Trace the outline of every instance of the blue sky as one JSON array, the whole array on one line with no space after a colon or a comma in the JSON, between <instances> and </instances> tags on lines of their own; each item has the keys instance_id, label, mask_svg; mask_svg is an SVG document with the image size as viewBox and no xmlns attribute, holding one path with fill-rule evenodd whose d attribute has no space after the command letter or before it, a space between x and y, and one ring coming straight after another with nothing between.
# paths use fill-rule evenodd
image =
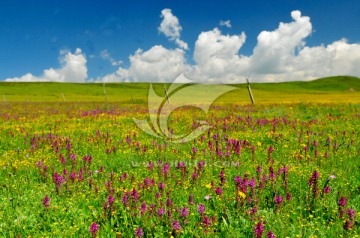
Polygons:
<instances>
[{"instance_id":1,"label":"blue sky","mask_svg":"<svg viewBox=\"0 0 360 238\"><path fill-rule=\"evenodd\" d=\"M177 74L184 72L189 77L200 82L241 82L244 77L251 77L256 81L277 81L306 80L327 75L347 74L359 76L360 50L360 0L319 0L315 1L305 0L204 1L200 0L194 1L139 1L100 1L96 0L80 1L25 1L14 0L0 2L0 80L30 81L171 81ZM164 26L163 30L158 29L165 18L162 12L165 8L170 24ZM262 34L272 40L265 39L261 44L257 38L263 30L274 34ZM329 69L343 61L354 67ZM176 39L187 44L187 49L176 43ZM330 68L327 70L315 68L307 69L316 65ZM228 21L230 27L220 25L220 21ZM288 25L280 30L280 22ZM303 34L300 38L291 38L298 34ZM203 32L202 44L198 39ZM300 14L291 15L296 9ZM136 56L130 61L130 55ZM146 72L152 69L157 72ZM76 66L80 64L78 73ZM262 62L263 55L266 60ZM212 51L211 55L205 54Z\"/></svg>"}]
</instances>

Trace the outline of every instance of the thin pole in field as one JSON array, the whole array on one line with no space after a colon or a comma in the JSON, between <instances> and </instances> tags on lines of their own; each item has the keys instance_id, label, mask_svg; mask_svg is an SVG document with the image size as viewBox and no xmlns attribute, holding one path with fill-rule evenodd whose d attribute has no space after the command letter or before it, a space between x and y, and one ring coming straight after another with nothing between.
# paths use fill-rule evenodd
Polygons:
<instances>
[{"instance_id":1,"label":"thin pole in field","mask_svg":"<svg viewBox=\"0 0 360 238\"><path fill-rule=\"evenodd\" d=\"M170 100L168 94L165 84L164 85L164 89L167 100L170 105Z\"/></svg>"},{"instance_id":2,"label":"thin pole in field","mask_svg":"<svg viewBox=\"0 0 360 238\"><path fill-rule=\"evenodd\" d=\"M131 97L133 103L134 101L133 94L131 92Z\"/></svg>"},{"instance_id":3,"label":"thin pole in field","mask_svg":"<svg viewBox=\"0 0 360 238\"><path fill-rule=\"evenodd\" d=\"M65 99L65 97L63 91L62 94L63 102L67 101Z\"/></svg>"},{"instance_id":4,"label":"thin pole in field","mask_svg":"<svg viewBox=\"0 0 360 238\"><path fill-rule=\"evenodd\" d=\"M255 105L255 102L251 89L249 80L246 78L248 91L249 91L249 95L253 105L254 103Z\"/></svg>"},{"instance_id":5,"label":"thin pole in field","mask_svg":"<svg viewBox=\"0 0 360 238\"><path fill-rule=\"evenodd\" d=\"M108 102L106 90L105 86L105 82L103 82L104 98L105 97L106 102Z\"/></svg>"}]
</instances>

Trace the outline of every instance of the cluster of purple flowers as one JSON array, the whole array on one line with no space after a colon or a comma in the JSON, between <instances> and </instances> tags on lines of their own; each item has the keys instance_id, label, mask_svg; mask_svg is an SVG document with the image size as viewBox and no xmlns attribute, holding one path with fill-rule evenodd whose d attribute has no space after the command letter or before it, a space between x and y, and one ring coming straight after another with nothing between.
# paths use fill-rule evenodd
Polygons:
<instances>
[{"instance_id":1,"label":"cluster of purple flowers","mask_svg":"<svg viewBox=\"0 0 360 238\"><path fill-rule=\"evenodd\" d=\"M312 175L308 181L308 185L311 187L312 187L313 195L314 200L318 195L319 191L318 186L318 180L320 175L319 174L317 171L314 171Z\"/></svg>"}]
</instances>

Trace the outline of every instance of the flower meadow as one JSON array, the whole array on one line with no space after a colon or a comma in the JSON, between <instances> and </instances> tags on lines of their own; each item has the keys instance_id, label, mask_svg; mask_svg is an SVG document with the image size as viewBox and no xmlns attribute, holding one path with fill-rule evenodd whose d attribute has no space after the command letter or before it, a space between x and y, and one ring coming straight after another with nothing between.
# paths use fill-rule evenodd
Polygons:
<instances>
[{"instance_id":1,"label":"flower meadow","mask_svg":"<svg viewBox=\"0 0 360 238\"><path fill-rule=\"evenodd\" d=\"M183 108L173 112L169 120L169 131L189 133L199 126L198 119L206 120L211 128L192 141L175 144L165 139L152 137L138 129L131 118L147 118L146 106L136 104L69 103L1 103L0 108L0 236L6 237L258 237L358 237L360 209L360 104L277 104L251 105L217 104L206 114L191 108Z\"/></svg>"}]
</instances>

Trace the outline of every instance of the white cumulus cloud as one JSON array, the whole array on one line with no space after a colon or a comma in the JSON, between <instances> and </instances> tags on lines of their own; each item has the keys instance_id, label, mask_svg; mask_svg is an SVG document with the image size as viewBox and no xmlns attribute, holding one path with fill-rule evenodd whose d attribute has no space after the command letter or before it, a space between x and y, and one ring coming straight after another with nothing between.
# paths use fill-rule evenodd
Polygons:
<instances>
[{"instance_id":1,"label":"white cumulus cloud","mask_svg":"<svg viewBox=\"0 0 360 238\"><path fill-rule=\"evenodd\" d=\"M185 55L188 45L180 39L182 28L177 17L173 15L171 9L162 9L161 14L162 20L158 30L170 40L178 44L176 49L168 49L161 45L155 45L145 50L139 49L129 56L129 67L118 67L116 71L92 81L103 82L172 82L179 74L183 73L189 78L196 82L203 83L244 83L247 76L254 82L274 82L300 80L308 80L322 77L338 75L351 75L360 77L360 43L350 43L344 38L325 45L324 44L312 46L307 45L306 39L311 36L313 27L309 16L303 16L299 10L291 12L292 21L288 22L280 22L276 29L267 29L259 33L256 45L250 55L242 55L241 50L246 40L245 31L232 34L224 34L217 28L201 32L195 42L193 56L193 64L188 64ZM28 73L20 77L6 79L6 81L28 81L84 82L87 78L86 56L80 49L76 49L74 53L67 51L60 51L60 68L52 68L44 70L42 75L38 76ZM101 58L108 60L113 66L119 66L122 62L114 59L106 49L100 53ZM228 21L220 21L220 25L230 27L232 23Z\"/></svg>"},{"instance_id":2,"label":"white cumulus cloud","mask_svg":"<svg viewBox=\"0 0 360 238\"><path fill-rule=\"evenodd\" d=\"M28 73L20 77L11 78L5 79L5 81L22 82L43 82L47 81L56 82L84 82L87 77L87 69L86 62L87 64L86 56L82 53L81 49L77 48L74 53L66 51L61 51L60 54L60 59L59 59L61 66L59 69L54 69L52 68L44 70L42 76L35 76L30 73Z\"/></svg>"},{"instance_id":3,"label":"white cumulus cloud","mask_svg":"<svg viewBox=\"0 0 360 238\"><path fill-rule=\"evenodd\" d=\"M176 78L180 73L186 70L186 61L184 55L184 51L181 49L167 49L160 45L155 45L147 51L143 51L142 49L138 49L134 55L129 56L130 63L130 67L127 69L120 67L115 73L107 75L97 81L108 82L126 81L139 82L169 82Z\"/></svg>"},{"instance_id":4,"label":"white cumulus cloud","mask_svg":"<svg viewBox=\"0 0 360 238\"><path fill-rule=\"evenodd\" d=\"M231 35L225 35L218 28L200 33L195 43L193 56L194 64L187 64L184 55L183 49L187 48L178 43L179 48L172 50L167 49L162 46L155 46L146 51L138 50L130 57L130 68L120 68L114 73L106 76L101 80L110 81L129 81L170 82L182 71L186 76L199 83L244 83L247 76L254 82L278 82L283 81L306 80L335 75L351 75L360 77L360 44L349 44L346 39L341 39L327 45L311 46L306 45L306 39L311 36L313 27L309 17L297 10L291 12L292 21L288 22L280 22L276 29L268 29L260 32L257 38L257 43L251 55L241 55L241 49L247 39L244 32ZM162 14L163 20L158 30L176 43L180 38L181 27L177 18L172 14L170 9L163 9ZM230 21L221 21L219 25L231 26Z\"/></svg>"},{"instance_id":5,"label":"white cumulus cloud","mask_svg":"<svg viewBox=\"0 0 360 238\"><path fill-rule=\"evenodd\" d=\"M334 42L326 46L322 45L318 46L306 46L306 38L310 36L312 32L312 24L309 17L303 16L300 11L292 11L291 14L293 21L289 23L280 23L278 28L272 31L263 31L258 36L258 41L252 55L248 58L249 62L249 68L245 70L247 75L251 75L254 81L265 82L272 82L302 80L308 80L322 77L338 75L347 75L360 76L360 70L358 66L360 63L360 44L350 44L344 39Z\"/></svg>"},{"instance_id":6,"label":"white cumulus cloud","mask_svg":"<svg viewBox=\"0 0 360 238\"><path fill-rule=\"evenodd\" d=\"M250 71L257 74L265 74L282 73L289 70L287 67L291 66L296 55L296 50L301 49L305 44L304 39L310 35L312 31L312 26L310 22L310 18L305 16L301 16L300 11L293 11L291 15L294 21L290 23L280 23L278 28L273 31L262 31L257 38L258 42L254 49L253 54L250 58L250 62L251 66Z\"/></svg>"},{"instance_id":7,"label":"white cumulus cloud","mask_svg":"<svg viewBox=\"0 0 360 238\"><path fill-rule=\"evenodd\" d=\"M239 35L223 35L218 28L214 28L213 30L201 33L198 38L195 44L194 55L194 60L196 64L192 67L190 72L187 75L201 82L218 82L225 81L230 82L238 79L242 69L246 67L247 61L242 58L239 54L239 50L245 42L246 36L244 32Z\"/></svg>"},{"instance_id":8,"label":"white cumulus cloud","mask_svg":"<svg viewBox=\"0 0 360 238\"><path fill-rule=\"evenodd\" d=\"M175 43L181 48L187 50L188 48L188 44L180 39L180 35L182 28L177 17L173 15L171 9L163 9L161 12L161 18L163 19L158 29L159 32L162 33L171 40L176 42Z\"/></svg>"}]
</instances>

